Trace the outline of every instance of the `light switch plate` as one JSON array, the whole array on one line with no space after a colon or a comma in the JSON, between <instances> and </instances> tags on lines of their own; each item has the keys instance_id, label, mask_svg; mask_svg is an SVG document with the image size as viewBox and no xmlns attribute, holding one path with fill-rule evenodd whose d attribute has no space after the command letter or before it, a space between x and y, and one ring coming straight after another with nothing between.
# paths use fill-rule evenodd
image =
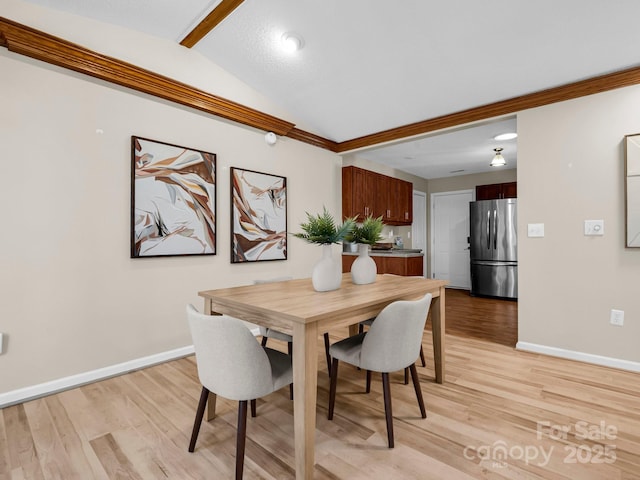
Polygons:
<instances>
[{"instance_id":1,"label":"light switch plate","mask_svg":"<svg viewBox=\"0 0 640 480\"><path fill-rule=\"evenodd\" d=\"M584 220L584 235L589 236L599 236L604 235L604 220Z\"/></svg>"},{"instance_id":2,"label":"light switch plate","mask_svg":"<svg viewBox=\"0 0 640 480\"><path fill-rule=\"evenodd\" d=\"M542 223L539 223L535 224L528 224L528 237L544 237L544 224Z\"/></svg>"}]
</instances>

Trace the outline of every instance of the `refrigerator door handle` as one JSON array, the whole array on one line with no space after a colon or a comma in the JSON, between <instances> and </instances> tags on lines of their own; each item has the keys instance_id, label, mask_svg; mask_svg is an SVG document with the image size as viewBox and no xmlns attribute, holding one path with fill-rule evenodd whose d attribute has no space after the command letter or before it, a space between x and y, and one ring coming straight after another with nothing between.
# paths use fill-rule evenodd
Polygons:
<instances>
[{"instance_id":1,"label":"refrigerator door handle","mask_svg":"<svg viewBox=\"0 0 640 480\"><path fill-rule=\"evenodd\" d=\"M498 230L497 225L497 209L494 209L493 214L494 214L493 231L494 250L498 249L497 248L497 234Z\"/></svg>"},{"instance_id":2,"label":"refrigerator door handle","mask_svg":"<svg viewBox=\"0 0 640 480\"><path fill-rule=\"evenodd\" d=\"M490 211L487 211L486 233L487 243L487 250L490 250Z\"/></svg>"}]
</instances>

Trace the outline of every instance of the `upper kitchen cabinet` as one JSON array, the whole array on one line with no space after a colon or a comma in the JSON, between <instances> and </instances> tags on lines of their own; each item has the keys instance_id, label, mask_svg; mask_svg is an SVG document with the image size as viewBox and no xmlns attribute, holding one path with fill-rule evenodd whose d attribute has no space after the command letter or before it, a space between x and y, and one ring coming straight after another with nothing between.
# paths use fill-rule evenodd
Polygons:
<instances>
[{"instance_id":1,"label":"upper kitchen cabinet","mask_svg":"<svg viewBox=\"0 0 640 480\"><path fill-rule=\"evenodd\" d=\"M506 183L485 185L480 185L476 186L476 200L485 200L511 198L517 198L517 182L510 182Z\"/></svg>"},{"instance_id":2,"label":"upper kitchen cabinet","mask_svg":"<svg viewBox=\"0 0 640 480\"><path fill-rule=\"evenodd\" d=\"M342 211L343 217L353 217L357 215L361 219L370 215L376 217L382 216L384 223L390 225L411 225L412 221L413 187L412 183L356 167L351 166L342 168Z\"/></svg>"},{"instance_id":3,"label":"upper kitchen cabinet","mask_svg":"<svg viewBox=\"0 0 640 480\"><path fill-rule=\"evenodd\" d=\"M361 219L374 214L376 203L375 192L377 188L376 177L374 173L363 169L352 167L347 167L342 169L342 211L343 217L353 217L357 216Z\"/></svg>"},{"instance_id":4,"label":"upper kitchen cabinet","mask_svg":"<svg viewBox=\"0 0 640 480\"><path fill-rule=\"evenodd\" d=\"M399 180L397 182L397 192L396 203L394 212L397 212L398 216L399 224L411 225L413 220L413 184L410 182Z\"/></svg>"}]
</instances>

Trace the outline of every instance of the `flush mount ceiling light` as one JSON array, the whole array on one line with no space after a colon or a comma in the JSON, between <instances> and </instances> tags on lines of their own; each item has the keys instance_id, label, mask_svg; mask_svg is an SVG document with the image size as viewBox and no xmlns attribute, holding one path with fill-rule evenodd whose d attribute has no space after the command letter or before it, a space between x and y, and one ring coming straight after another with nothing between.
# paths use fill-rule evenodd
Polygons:
<instances>
[{"instance_id":1,"label":"flush mount ceiling light","mask_svg":"<svg viewBox=\"0 0 640 480\"><path fill-rule=\"evenodd\" d=\"M508 132L510 133L505 133L494 136L494 140L500 141L509 140L513 139L517 137L517 133L513 132Z\"/></svg>"},{"instance_id":2,"label":"flush mount ceiling light","mask_svg":"<svg viewBox=\"0 0 640 480\"><path fill-rule=\"evenodd\" d=\"M506 165L506 161L502 155L501 153L503 149L503 148L499 147L498 148L494 148L495 155L490 164L491 167L497 167Z\"/></svg>"},{"instance_id":3,"label":"flush mount ceiling light","mask_svg":"<svg viewBox=\"0 0 640 480\"><path fill-rule=\"evenodd\" d=\"M281 40L284 50L290 53L295 52L303 48L304 42L302 38L299 34L292 32L287 32L282 35Z\"/></svg>"}]
</instances>

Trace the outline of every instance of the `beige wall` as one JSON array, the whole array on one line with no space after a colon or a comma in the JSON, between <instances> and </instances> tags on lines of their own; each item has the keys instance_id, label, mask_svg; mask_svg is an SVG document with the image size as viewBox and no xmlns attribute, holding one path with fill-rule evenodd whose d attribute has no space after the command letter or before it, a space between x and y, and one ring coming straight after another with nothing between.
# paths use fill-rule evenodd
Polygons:
<instances>
[{"instance_id":1,"label":"beige wall","mask_svg":"<svg viewBox=\"0 0 640 480\"><path fill-rule=\"evenodd\" d=\"M323 204L339 216L341 159L333 153L289 139L282 139L273 147L266 145L263 132L243 127L120 88L114 87L0 49L1 92L0 147L3 184L0 194L3 224L0 240L0 331L8 336L0 363L0 394L10 391L191 345L184 309L187 302L201 307L198 290L249 283L254 279L285 275L307 277L321 251L290 236L287 260L240 265L230 265L230 190L229 167L236 166L288 177L288 230L295 233L306 212L321 211ZM130 135L136 135L217 153L217 256L129 259L130 186ZM147 42L147 52L154 46Z\"/></svg>"},{"instance_id":2,"label":"beige wall","mask_svg":"<svg viewBox=\"0 0 640 480\"><path fill-rule=\"evenodd\" d=\"M640 335L640 249L625 249L624 237L623 136L640 131L640 85L521 112L518 116L519 317L519 341L635 362L640 361L638 342ZM589 237L583 235L583 222L588 219L604 219L605 236ZM609 325L609 315L612 308L625 310L625 326L621 328ZM545 238L527 238L527 223L545 223Z\"/></svg>"}]
</instances>

